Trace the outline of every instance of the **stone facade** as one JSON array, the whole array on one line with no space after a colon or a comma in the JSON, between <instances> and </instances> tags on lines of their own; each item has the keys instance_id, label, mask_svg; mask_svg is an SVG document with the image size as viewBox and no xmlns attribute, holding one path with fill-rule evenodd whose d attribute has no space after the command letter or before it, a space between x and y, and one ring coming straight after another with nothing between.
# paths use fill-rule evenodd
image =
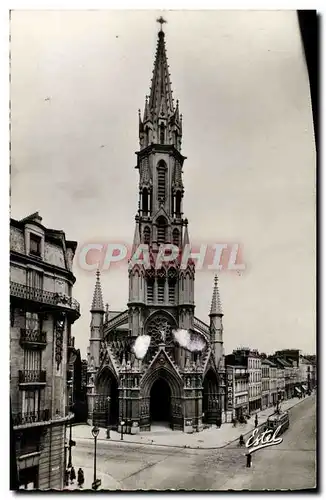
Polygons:
<instances>
[{"instance_id":1,"label":"stone facade","mask_svg":"<svg viewBox=\"0 0 326 500\"><path fill-rule=\"evenodd\" d=\"M153 422L161 419L168 422L172 429L180 429L186 432L201 430L204 422L221 424L225 419L225 381L222 314L217 279L214 286L209 325L195 317L194 289L195 265L190 257L183 266L181 257L189 246L188 221L184 217L182 204L184 195L182 168L185 158L181 153L182 127L182 117L179 112L179 104L173 102L165 48L164 33L160 30L159 35L150 96L146 98L143 118L139 117L139 136L140 150L137 154L137 168L139 172L139 204L135 222L133 256L129 264L129 294L128 309L114 314L104 309L98 272L91 312L92 317L88 361L87 381L89 420L103 426L113 426L120 428L121 421L125 422L124 431L130 433L149 430ZM144 357L138 356L134 348L136 340L144 341L150 336L150 343ZM174 261L164 258L164 245L169 245L169 249L176 252ZM173 333L180 329L187 331L185 340L180 344ZM142 258L139 251L140 245L144 252Z\"/></svg>"},{"instance_id":2,"label":"stone facade","mask_svg":"<svg viewBox=\"0 0 326 500\"><path fill-rule=\"evenodd\" d=\"M20 487L53 488L62 489L65 466L65 430L70 418L68 410L66 372L70 354L71 325L79 316L79 304L70 296L75 279L65 262L65 253L67 249L74 254L78 243L66 240L63 232L45 228L41 223L42 220L37 213L19 221L11 219L10 232L10 392L15 441Z\"/></svg>"}]
</instances>

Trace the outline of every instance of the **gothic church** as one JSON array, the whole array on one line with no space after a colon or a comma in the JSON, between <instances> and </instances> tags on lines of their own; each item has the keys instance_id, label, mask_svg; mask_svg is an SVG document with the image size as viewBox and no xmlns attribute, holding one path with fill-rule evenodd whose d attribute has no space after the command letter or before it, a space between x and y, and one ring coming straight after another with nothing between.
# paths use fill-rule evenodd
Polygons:
<instances>
[{"instance_id":1,"label":"gothic church","mask_svg":"<svg viewBox=\"0 0 326 500\"><path fill-rule=\"evenodd\" d=\"M138 263L129 266L129 299L126 310L119 312L110 311L107 305L104 310L99 270L97 274L91 311L90 340L88 352L87 391L89 423L118 430L127 433L136 433L149 430L154 422L164 423L171 428L188 432L201 431L204 423L219 425L227 420L225 405L225 375L222 316L217 277L215 279L208 325L194 316L194 291L195 271L194 263L190 258L185 269L179 260L163 262L159 269L155 264L160 244L174 244L182 251L189 243L188 222L183 213L183 163L186 158L181 154L182 122L178 101L174 105L166 53L164 31L159 30L150 95L146 97L143 118L139 114L139 137L140 149L137 153L137 168L139 172L139 207L135 218L134 251L142 244L148 245L151 266L145 266ZM200 350L188 349L177 342L173 332L179 329L187 330L193 343L203 346ZM148 335L150 339L149 347L143 359L137 358L133 349L137 336Z\"/></svg>"}]
</instances>

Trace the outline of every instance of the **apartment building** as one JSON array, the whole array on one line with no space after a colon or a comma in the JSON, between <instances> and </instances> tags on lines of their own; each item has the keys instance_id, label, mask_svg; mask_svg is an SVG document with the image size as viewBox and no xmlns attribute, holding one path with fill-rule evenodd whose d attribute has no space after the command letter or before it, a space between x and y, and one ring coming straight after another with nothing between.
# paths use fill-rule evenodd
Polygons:
<instances>
[{"instance_id":1,"label":"apartment building","mask_svg":"<svg viewBox=\"0 0 326 500\"><path fill-rule=\"evenodd\" d=\"M235 359L233 355L228 355L230 356L226 356L226 370L229 377L231 376L232 382L232 417L236 419L241 421L242 417L244 417L249 414L249 399L248 395L249 393L248 386L249 378L249 374L245 365L237 364Z\"/></svg>"},{"instance_id":2,"label":"apartment building","mask_svg":"<svg viewBox=\"0 0 326 500\"><path fill-rule=\"evenodd\" d=\"M63 231L45 228L39 215L35 213L21 220L10 219L10 393L19 487L27 489L36 488L45 489L49 488L62 489L66 464L65 449L65 431L70 418L67 384L67 368L71 351L71 325L80 317L80 308L78 302L71 297L75 278L72 272L72 265L77 243L67 240Z\"/></svg>"},{"instance_id":3,"label":"apartment building","mask_svg":"<svg viewBox=\"0 0 326 500\"><path fill-rule=\"evenodd\" d=\"M261 363L261 410L265 409L269 407L270 401L270 363L266 358L262 358Z\"/></svg>"},{"instance_id":4,"label":"apartment building","mask_svg":"<svg viewBox=\"0 0 326 500\"><path fill-rule=\"evenodd\" d=\"M235 349L231 355L226 356L226 363L233 366L238 365L245 366L248 373L248 391L249 413L254 412L261 409L261 359L258 350L252 350L247 347L240 347Z\"/></svg>"}]
</instances>

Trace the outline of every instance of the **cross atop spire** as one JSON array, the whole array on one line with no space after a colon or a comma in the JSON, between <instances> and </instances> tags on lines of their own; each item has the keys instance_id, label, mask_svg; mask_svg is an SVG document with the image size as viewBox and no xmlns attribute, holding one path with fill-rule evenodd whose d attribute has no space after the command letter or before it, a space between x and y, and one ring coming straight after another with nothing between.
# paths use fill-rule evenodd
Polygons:
<instances>
[{"instance_id":1,"label":"cross atop spire","mask_svg":"<svg viewBox=\"0 0 326 500\"><path fill-rule=\"evenodd\" d=\"M156 20L159 24L160 22L161 27L160 30L162 33L163 29L163 24L168 22L161 16Z\"/></svg>"}]
</instances>

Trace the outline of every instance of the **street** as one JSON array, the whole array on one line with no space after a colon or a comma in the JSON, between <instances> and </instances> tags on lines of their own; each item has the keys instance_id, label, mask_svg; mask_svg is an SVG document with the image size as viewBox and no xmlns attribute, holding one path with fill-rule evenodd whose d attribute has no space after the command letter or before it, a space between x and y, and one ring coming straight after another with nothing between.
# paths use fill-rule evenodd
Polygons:
<instances>
[{"instance_id":1,"label":"street","mask_svg":"<svg viewBox=\"0 0 326 500\"><path fill-rule=\"evenodd\" d=\"M141 489L147 490L152 489L218 490L241 489L259 490L270 489L303 489L316 487L316 467L315 463L316 451L316 398L312 395L290 410L290 428L282 435L283 443L253 453L252 468L246 468L245 449L241 449L235 444L216 450L190 449L137 445L106 441L99 441L97 447L97 477L102 480L101 488L106 489L134 490ZM82 466L85 473L85 482L84 489L90 488L93 478L94 445L92 439L79 442L73 452L73 464L76 471Z\"/></svg>"}]
</instances>

